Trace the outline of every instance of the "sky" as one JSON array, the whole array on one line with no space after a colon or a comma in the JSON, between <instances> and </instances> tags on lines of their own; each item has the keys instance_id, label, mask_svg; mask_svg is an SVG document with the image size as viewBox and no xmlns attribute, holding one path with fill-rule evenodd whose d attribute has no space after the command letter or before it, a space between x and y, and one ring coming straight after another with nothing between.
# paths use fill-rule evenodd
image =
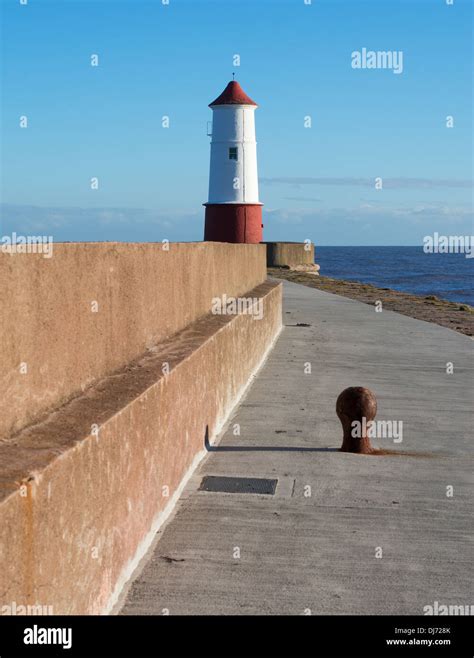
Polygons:
<instances>
[{"instance_id":1,"label":"sky","mask_svg":"<svg viewBox=\"0 0 474 658\"><path fill-rule=\"evenodd\" d=\"M259 176L265 240L311 240L317 245L416 245L433 232L449 235L473 234L472 99L472 2L466 0L373 0L168 0L46 0L0 0L2 19L1 78L1 235L51 235L55 240L186 241L202 240L208 185L210 147L207 126L213 115L208 105L224 88L234 73L244 90L257 102L256 120ZM353 68L354 52L370 51L401 52L403 65L397 74L393 69ZM98 189L91 189L91 178L98 178ZM20 117L27 117L27 127L20 127ZM93 55L98 55L98 66L91 65ZM163 127L163 116L169 117L169 127Z\"/></svg>"}]
</instances>

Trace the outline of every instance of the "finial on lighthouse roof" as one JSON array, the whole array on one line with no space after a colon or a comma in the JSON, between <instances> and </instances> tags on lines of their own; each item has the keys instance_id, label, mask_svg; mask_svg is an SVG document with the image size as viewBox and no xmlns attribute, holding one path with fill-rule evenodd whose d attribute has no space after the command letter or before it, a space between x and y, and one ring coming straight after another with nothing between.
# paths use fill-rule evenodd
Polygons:
<instances>
[{"instance_id":1,"label":"finial on lighthouse roof","mask_svg":"<svg viewBox=\"0 0 474 658\"><path fill-rule=\"evenodd\" d=\"M228 83L225 89L209 106L210 107L221 105L250 105L257 106L257 104L245 93L240 85L237 81L233 80Z\"/></svg>"}]
</instances>

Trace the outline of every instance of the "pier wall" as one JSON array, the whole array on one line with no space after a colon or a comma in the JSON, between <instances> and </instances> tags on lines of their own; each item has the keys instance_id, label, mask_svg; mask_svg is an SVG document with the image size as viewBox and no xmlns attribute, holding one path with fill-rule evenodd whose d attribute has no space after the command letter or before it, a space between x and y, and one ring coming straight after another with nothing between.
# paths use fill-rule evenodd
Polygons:
<instances>
[{"instance_id":1,"label":"pier wall","mask_svg":"<svg viewBox=\"0 0 474 658\"><path fill-rule=\"evenodd\" d=\"M314 260L315 252L313 243L281 242L266 242L267 256L267 267L274 267L294 268L300 266L314 266Z\"/></svg>"},{"instance_id":2,"label":"pier wall","mask_svg":"<svg viewBox=\"0 0 474 658\"><path fill-rule=\"evenodd\" d=\"M158 529L172 509L186 481L229 416L281 331L281 284L266 281L266 246L211 243L170 244L168 252L159 244L56 244L51 260L39 254L0 255L2 321L0 327L4 357L0 364L2 395L0 454L0 593L0 605L53 605L54 614L102 614L110 611L124 585ZM249 297L262 313L230 315L210 313L214 297Z\"/></svg>"},{"instance_id":3,"label":"pier wall","mask_svg":"<svg viewBox=\"0 0 474 658\"><path fill-rule=\"evenodd\" d=\"M0 438L9 435L35 420L44 412L84 390L93 382L121 367L161 340L182 329L210 310L212 297L222 294L241 295L266 279L265 263L262 254L263 246L234 245L207 243L186 243L160 244L90 243L55 244L52 258L44 258L42 254L0 254L0 303L3 310L0 323L0 342L2 349L0 376L2 395L0 421Z\"/></svg>"}]
</instances>

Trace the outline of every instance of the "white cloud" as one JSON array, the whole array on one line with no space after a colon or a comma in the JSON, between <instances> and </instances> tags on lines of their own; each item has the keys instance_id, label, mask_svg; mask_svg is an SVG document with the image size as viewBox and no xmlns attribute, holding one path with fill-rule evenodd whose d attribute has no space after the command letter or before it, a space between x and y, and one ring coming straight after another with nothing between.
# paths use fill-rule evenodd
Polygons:
<instances>
[{"instance_id":1,"label":"white cloud","mask_svg":"<svg viewBox=\"0 0 474 658\"><path fill-rule=\"evenodd\" d=\"M286 184L295 186L308 185L337 186L353 186L374 188L374 182L376 177L381 174L378 174L372 178L342 177L263 177L258 180L263 185ZM433 179L402 177L388 178L382 177L384 188L399 188L416 189L439 188L469 188L474 187L474 181L466 179Z\"/></svg>"},{"instance_id":2,"label":"white cloud","mask_svg":"<svg viewBox=\"0 0 474 658\"><path fill-rule=\"evenodd\" d=\"M393 206L365 200L353 207L328 208L319 206L297 208L293 204L286 208L263 207L264 239L289 241L311 239L317 244L335 244L356 245L385 244L390 245L419 244L424 235L437 231L441 234L458 234L466 235L472 233L472 209L467 205L421 203ZM169 211L134 208L66 208L11 205L4 204L1 208L0 234L6 235L11 233L52 235L55 241L114 241L137 242L160 241L166 238L171 241L202 241L204 226L204 209L191 210L179 209Z\"/></svg>"},{"instance_id":3,"label":"white cloud","mask_svg":"<svg viewBox=\"0 0 474 658\"><path fill-rule=\"evenodd\" d=\"M46 207L27 205L1 204L0 208L1 212L0 226L2 234L9 234L14 231L20 234L40 233L51 235L57 241L159 241L165 238L172 240L202 240L204 216L203 210L193 211L180 210L168 211L151 210L140 208L93 208L71 207Z\"/></svg>"}]
</instances>

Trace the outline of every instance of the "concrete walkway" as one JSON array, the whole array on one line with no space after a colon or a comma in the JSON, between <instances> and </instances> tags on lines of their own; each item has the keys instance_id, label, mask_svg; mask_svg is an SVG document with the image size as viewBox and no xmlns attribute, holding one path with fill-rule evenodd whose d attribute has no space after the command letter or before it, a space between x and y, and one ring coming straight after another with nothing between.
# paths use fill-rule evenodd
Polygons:
<instances>
[{"instance_id":1,"label":"concrete walkway","mask_svg":"<svg viewBox=\"0 0 474 658\"><path fill-rule=\"evenodd\" d=\"M423 607L434 603L464 605L473 603L472 483L473 371L471 339L447 329L387 311L378 314L371 306L295 284L284 283L284 329L274 349L221 438L189 482L173 516L162 529L122 599L120 614L302 614L375 614L423 614ZM334 411L337 394L349 385L366 385L376 393L379 402L378 419L403 421L403 441L395 445L391 439L373 440L374 445L419 455L361 456L340 453L341 427ZM197 490L205 474L279 479L275 495L209 493ZM454 363L454 374L446 374L446 362ZM240 424L240 436L234 436L234 423ZM304 374L305 363L311 363L311 374ZM448 486L453 487L453 497L447 497Z\"/></svg>"}]
</instances>

